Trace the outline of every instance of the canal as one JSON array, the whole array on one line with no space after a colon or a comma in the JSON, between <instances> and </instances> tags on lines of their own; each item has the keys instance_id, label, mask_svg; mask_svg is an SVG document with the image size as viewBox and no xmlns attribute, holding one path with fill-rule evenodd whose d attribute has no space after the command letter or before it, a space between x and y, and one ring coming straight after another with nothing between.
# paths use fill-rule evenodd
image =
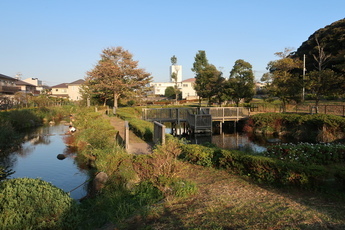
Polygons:
<instances>
[{"instance_id":1,"label":"canal","mask_svg":"<svg viewBox=\"0 0 345 230\"><path fill-rule=\"evenodd\" d=\"M77 153L75 149L67 146L64 142L65 134L68 130L68 126L62 124L47 126L40 127L27 133L24 141L18 150L0 157L0 165L8 166L14 173L7 178L21 178L25 177L30 178L39 178L52 184L66 192L70 192L70 196L75 199L79 199L83 197L87 194L87 183L83 183L89 179L88 172L83 165L78 164L75 158ZM57 158L58 154L62 154L66 157L62 160Z\"/></svg>"}]
</instances>

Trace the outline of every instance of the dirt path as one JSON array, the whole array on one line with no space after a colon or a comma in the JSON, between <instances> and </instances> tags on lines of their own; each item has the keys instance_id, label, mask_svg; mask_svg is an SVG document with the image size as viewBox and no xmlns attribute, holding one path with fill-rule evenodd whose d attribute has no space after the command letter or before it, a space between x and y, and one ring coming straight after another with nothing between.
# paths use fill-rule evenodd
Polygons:
<instances>
[{"instance_id":1,"label":"dirt path","mask_svg":"<svg viewBox=\"0 0 345 230\"><path fill-rule=\"evenodd\" d=\"M137 136L130 130L129 133L129 144L128 153L135 154L147 154L152 152L152 145L148 143L147 143ZM125 121L117 117L110 117L105 114L104 113L104 118L109 120L111 125L115 128L115 130L119 131L119 135L124 139L125 133Z\"/></svg>"}]
</instances>

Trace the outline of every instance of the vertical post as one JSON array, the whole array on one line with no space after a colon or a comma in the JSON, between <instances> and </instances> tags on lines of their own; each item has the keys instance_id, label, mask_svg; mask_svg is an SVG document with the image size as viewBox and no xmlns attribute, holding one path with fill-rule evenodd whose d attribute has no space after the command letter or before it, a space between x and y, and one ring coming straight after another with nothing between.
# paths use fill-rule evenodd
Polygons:
<instances>
[{"instance_id":1,"label":"vertical post","mask_svg":"<svg viewBox=\"0 0 345 230\"><path fill-rule=\"evenodd\" d=\"M124 126L125 132L124 131L125 135L124 133L125 136L124 141L125 149L128 150L129 148L129 128L128 121L125 121L125 128Z\"/></svg>"},{"instance_id":2,"label":"vertical post","mask_svg":"<svg viewBox=\"0 0 345 230\"><path fill-rule=\"evenodd\" d=\"M306 72L305 63L305 53L303 56L303 76L302 80L303 80L302 86L303 84L302 93L302 102L304 102L305 94L305 70Z\"/></svg>"}]
</instances>

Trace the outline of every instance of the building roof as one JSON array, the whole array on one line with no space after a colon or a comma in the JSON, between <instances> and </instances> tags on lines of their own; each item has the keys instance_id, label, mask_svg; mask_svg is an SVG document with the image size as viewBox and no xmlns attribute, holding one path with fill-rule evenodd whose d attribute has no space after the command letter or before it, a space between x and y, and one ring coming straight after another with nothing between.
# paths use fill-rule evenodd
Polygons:
<instances>
[{"instance_id":1,"label":"building roof","mask_svg":"<svg viewBox=\"0 0 345 230\"><path fill-rule=\"evenodd\" d=\"M9 79L7 80L12 80L16 81L17 79L11 77L1 74L0 73L0 78Z\"/></svg>"},{"instance_id":2,"label":"building roof","mask_svg":"<svg viewBox=\"0 0 345 230\"><path fill-rule=\"evenodd\" d=\"M181 82L195 82L196 79L194 78L190 78L188 79L187 79Z\"/></svg>"},{"instance_id":3,"label":"building roof","mask_svg":"<svg viewBox=\"0 0 345 230\"><path fill-rule=\"evenodd\" d=\"M68 88L68 87L67 83L63 83L50 87L53 88Z\"/></svg>"},{"instance_id":4,"label":"building roof","mask_svg":"<svg viewBox=\"0 0 345 230\"><path fill-rule=\"evenodd\" d=\"M79 80L69 83L67 84L69 85L73 85L71 84L76 85L80 85L84 83L86 81L82 79L79 79Z\"/></svg>"},{"instance_id":5,"label":"building roof","mask_svg":"<svg viewBox=\"0 0 345 230\"><path fill-rule=\"evenodd\" d=\"M17 80L16 83L16 85L20 85L19 86L21 85L30 86L37 87L34 85L21 80Z\"/></svg>"}]
</instances>

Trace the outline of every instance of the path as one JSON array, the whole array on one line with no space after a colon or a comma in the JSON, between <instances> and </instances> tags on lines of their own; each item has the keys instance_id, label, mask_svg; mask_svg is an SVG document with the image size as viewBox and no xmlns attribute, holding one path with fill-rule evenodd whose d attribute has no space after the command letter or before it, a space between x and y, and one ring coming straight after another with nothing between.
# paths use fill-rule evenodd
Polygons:
<instances>
[{"instance_id":1,"label":"path","mask_svg":"<svg viewBox=\"0 0 345 230\"><path fill-rule=\"evenodd\" d=\"M135 154L148 154L152 152L152 145L147 143L137 136L130 130L129 133L129 147L127 151L128 153ZM110 124L115 128L115 130L119 131L119 135L124 139L125 127L125 121L117 117L110 117L105 114L104 113L104 118L110 120Z\"/></svg>"}]
</instances>

